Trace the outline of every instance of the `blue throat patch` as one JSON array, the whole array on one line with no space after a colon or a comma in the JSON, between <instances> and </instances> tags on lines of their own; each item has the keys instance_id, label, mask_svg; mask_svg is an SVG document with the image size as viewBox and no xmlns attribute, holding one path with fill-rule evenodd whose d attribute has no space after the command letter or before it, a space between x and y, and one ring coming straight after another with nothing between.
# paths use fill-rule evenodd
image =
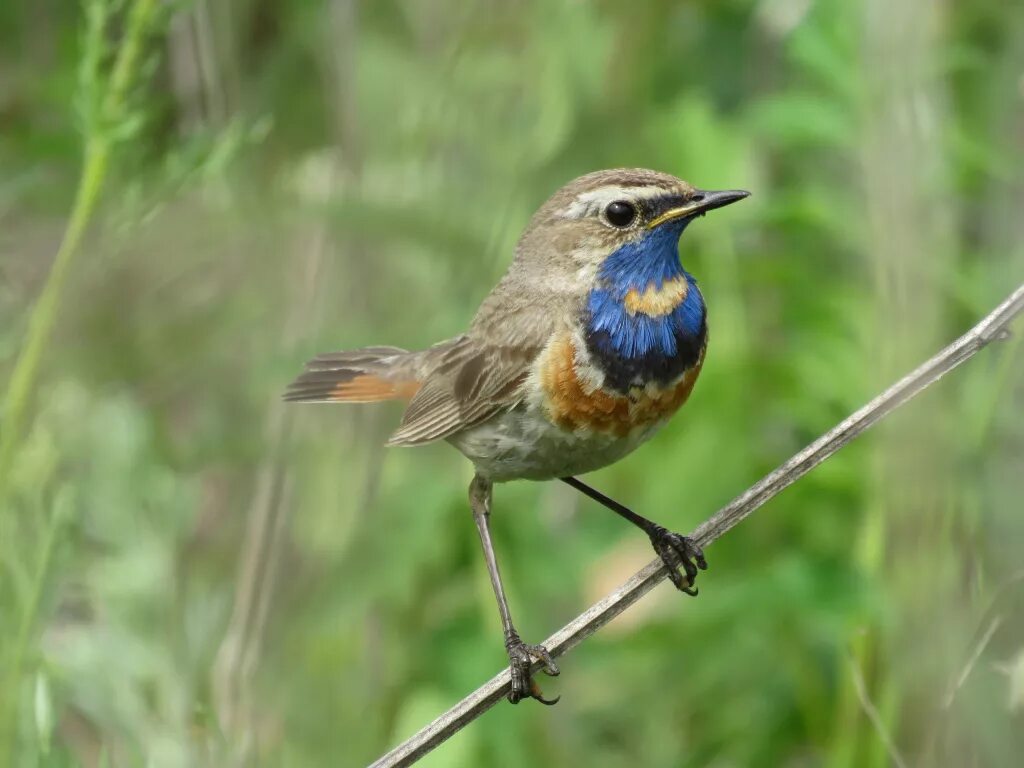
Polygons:
<instances>
[{"instance_id":1,"label":"blue throat patch","mask_svg":"<svg viewBox=\"0 0 1024 768\"><path fill-rule=\"evenodd\" d=\"M588 296L585 321L587 347L605 374L607 385L624 392L637 383L668 383L698 361L706 340L706 310L703 298L693 277L682 268L678 255L678 240L688 222L684 221L661 225L639 241L622 246L607 258L598 272L597 285ZM639 313L632 314L626 309L625 298L631 289L641 293L651 284L660 290L665 281L684 277L689 285L686 297L671 313L657 317Z\"/></svg>"}]
</instances>

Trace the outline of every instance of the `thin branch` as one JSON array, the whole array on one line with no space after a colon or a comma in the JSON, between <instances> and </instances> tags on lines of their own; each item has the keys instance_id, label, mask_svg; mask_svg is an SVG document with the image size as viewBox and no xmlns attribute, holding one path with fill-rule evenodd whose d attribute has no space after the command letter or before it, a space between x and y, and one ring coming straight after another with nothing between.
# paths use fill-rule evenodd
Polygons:
<instances>
[{"instance_id":1,"label":"thin branch","mask_svg":"<svg viewBox=\"0 0 1024 768\"><path fill-rule=\"evenodd\" d=\"M959 692L971 674L975 666L994 635L1005 621L1007 614L1013 615L1015 609L1007 603L1020 598L1015 593L1024 586L1024 568L1014 573L997 587L989 605L982 615L970 644L972 649L966 662L956 679L951 682L943 704L944 709L951 709ZM980 631L982 626L986 627L985 632Z\"/></svg>"},{"instance_id":2,"label":"thin branch","mask_svg":"<svg viewBox=\"0 0 1024 768\"><path fill-rule=\"evenodd\" d=\"M859 701L865 713L883 744L893 765L897 768L907 768L907 765L887 731L881 715L868 694L866 682L854 656L850 652L849 661L854 688Z\"/></svg>"},{"instance_id":3,"label":"thin branch","mask_svg":"<svg viewBox=\"0 0 1024 768\"><path fill-rule=\"evenodd\" d=\"M756 483L698 527L691 535L702 546L708 546L768 501L854 439L993 341L1008 337L1008 326L1024 309L1024 285L1021 285L1003 302L968 332ZM464 727L506 696L511 687L507 668L414 735L372 764L369 768L400 768L409 766ZM618 588L543 642L553 656L560 656L594 633L642 597L667 575L661 559L656 559L640 570Z\"/></svg>"},{"instance_id":4,"label":"thin branch","mask_svg":"<svg viewBox=\"0 0 1024 768\"><path fill-rule=\"evenodd\" d=\"M991 621L980 639L975 645L966 663L951 687L943 703L944 709L951 709L956 697L965 683L994 635L1004 621L1004 616L996 616Z\"/></svg>"}]
</instances>

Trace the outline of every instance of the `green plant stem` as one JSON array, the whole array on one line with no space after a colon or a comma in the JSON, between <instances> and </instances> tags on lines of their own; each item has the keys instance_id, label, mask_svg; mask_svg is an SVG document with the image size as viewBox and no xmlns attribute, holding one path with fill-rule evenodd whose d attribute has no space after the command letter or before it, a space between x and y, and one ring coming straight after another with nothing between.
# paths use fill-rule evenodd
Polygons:
<instances>
[{"instance_id":1,"label":"green plant stem","mask_svg":"<svg viewBox=\"0 0 1024 768\"><path fill-rule=\"evenodd\" d=\"M118 139L117 130L127 119L127 99L139 67L146 35L158 0L135 0L129 12L125 33L113 64L107 88L96 113L91 112L84 128L82 169L66 229L47 279L30 315L25 342L16 360L3 403L3 425L0 434L0 533L10 529L9 495L14 457L20 444L43 354L53 332L68 276L98 205L114 148ZM22 669L51 567L61 517L55 513L47 528L38 557L29 600L20 618L12 658L4 676L5 685L0 694L0 758L9 756L13 759L16 742ZM93 29L87 45L98 46L102 41L102 28Z\"/></svg>"},{"instance_id":2,"label":"green plant stem","mask_svg":"<svg viewBox=\"0 0 1024 768\"><path fill-rule=\"evenodd\" d=\"M3 429L0 435L0 505L6 505L11 465L20 436L44 349L52 333L68 272L81 243L99 198L110 155L109 143L92 138L87 142L83 169L68 225L61 244L45 285L32 311L25 344L17 360L4 401L3 414Z\"/></svg>"},{"instance_id":3,"label":"green plant stem","mask_svg":"<svg viewBox=\"0 0 1024 768\"><path fill-rule=\"evenodd\" d=\"M990 377L990 389L987 397L980 399L980 408L981 414L977 419L978 426L975 432L974 444L975 450L980 450L991 437L992 430L997 423L996 416L997 408L1001 397L1010 385L1013 368L1017 364L1024 337L1020 334L1014 334L1007 343L1003 354L994 373Z\"/></svg>"},{"instance_id":4,"label":"green plant stem","mask_svg":"<svg viewBox=\"0 0 1024 768\"><path fill-rule=\"evenodd\" d=\"M109 164L114 138L110 132L122 116L126 100L139 63L146 31L156 7L156 0L136 0L131 9L124 39L113 66L108 89L97 120L86 126L83 167L67 228L47 280L30 316L25 344L16 361L3 404L3 427L0 433L0 520L4 516L10 482L10 471L23 428L43 353L52 333L70 267L76 256L98 203Z\"/></svg>"},{"instance_id":5,"label":"green plant stem","mask_svg":"<svg viewBox=\"0 0 1024 768\"><path fill-rule=\"evenodd\" d=\"M108 117L115 118L123 108L130 88L136 74L146 32L150 25L151 19L157 5L157 0L136 0L132 7L128 21L125 37L112 70L109 89L103 106Z\"/></svg>"},{"instance_id":6,"label":"green plant stem","mask_svg":"<svg viewBox=\"0 0 1024 768\"><path fill-rule=\"evenodd\" d=\"M59 533L66 516L58 503L48 522L29 596L20 617L11 661L5 686L6 696L0 704L0 756L8 755L9 765L14 765L15 736L17 732L16 714L18 710L17 702L20 693L22 669L42 599Z\"/></svg>"}]
</instances>

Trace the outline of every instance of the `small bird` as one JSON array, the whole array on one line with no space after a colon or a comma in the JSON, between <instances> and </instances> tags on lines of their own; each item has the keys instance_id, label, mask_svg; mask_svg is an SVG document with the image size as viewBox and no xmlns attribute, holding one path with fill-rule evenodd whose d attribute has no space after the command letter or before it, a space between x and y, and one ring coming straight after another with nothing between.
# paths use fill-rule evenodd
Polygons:
<instances>
[{"instance_id":1,"label":"small bird","mask_svg":"<svg viewBox=\"0 0 1024 768\"><path fill-rule=\"evenodd\" d=\"M670 531L591 488L575 477L618 461L651 437L688 398L702 368L708 339L706 305L695 279L681 264L677 247L681 234L696 217L750 196L743 190L704 191L670 175L646 169L615 169L589 173L565 185L538 209L520 238L510 268L480 307L467 332L422 351L376 346L321 355L309 362L284 395L289 402L340 402L409 401L401 423L387 444L410 447L446 439L472 462L476 471L469 488L469 501L498 605L510 667L512 704L529 697L551 705L530 675L535 660L549 676L560 672L545 646L525 644L514 627L488 527L494 482L560 479L645 531L677 588L694 596L697 571L707 567L702 551L692 539Z\"/></svg>"}]
</instances>

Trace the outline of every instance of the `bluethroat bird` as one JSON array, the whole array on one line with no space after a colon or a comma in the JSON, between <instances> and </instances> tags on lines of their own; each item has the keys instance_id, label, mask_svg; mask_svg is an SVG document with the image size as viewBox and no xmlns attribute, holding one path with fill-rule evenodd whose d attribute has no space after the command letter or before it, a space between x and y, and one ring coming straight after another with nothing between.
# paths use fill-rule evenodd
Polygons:
<instances>
[{"instance_id":1,"label":"bluethroat bird","mask_svg":"<svg viewBox=\"0 0 1024 768\"><path fill-rule=\"evenodd\" d=\"M468 332L418 352L379 345L317 356L288 388L285 400L305 402L409 401L404 416L388 445L415 446L445 439L475 465L468 497L499 609L511 670L510 702L532 697L548 704L530 674L535 660L551 676L559 672L546 647L524 643L515 629L498 568L489 526L493 483L520 479L545 480L558 478L645 531L677 588L692 595L698 568L707 568L697 543L659 525L598 492L574 477L616 462L652 436L688 398L701 370L708 339L705 303L696 281L680 263L677 244L685 228L698 216L748 197L746 190L705 191L667 174L641 169L617 169L591 173L568 183L539 208L519 240L511 267L478 310Z\"/></svg>"}]
</instances>

